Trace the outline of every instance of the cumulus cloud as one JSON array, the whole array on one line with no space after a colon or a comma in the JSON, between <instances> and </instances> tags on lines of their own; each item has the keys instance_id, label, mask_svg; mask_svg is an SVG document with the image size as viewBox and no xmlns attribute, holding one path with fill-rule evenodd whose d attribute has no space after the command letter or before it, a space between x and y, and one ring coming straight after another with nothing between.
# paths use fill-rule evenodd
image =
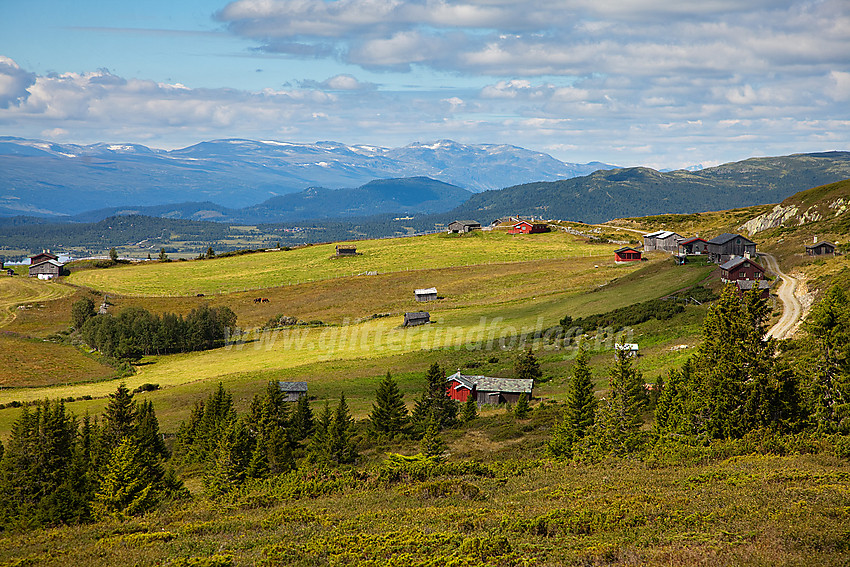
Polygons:
<instances>
[{"instance_id":1,"label":"cumulus cloud","mask_svg":"<svg viewBox=\"0 0 850 567\"><path fill-rule=\"evenodd\" d=\"M26 71L20 68L15 61L7 57L0 55L0 108L6 108L27 98L29 94L27 89L34 84L36 78L35 74Z\"/></svg>"}]
</instances>

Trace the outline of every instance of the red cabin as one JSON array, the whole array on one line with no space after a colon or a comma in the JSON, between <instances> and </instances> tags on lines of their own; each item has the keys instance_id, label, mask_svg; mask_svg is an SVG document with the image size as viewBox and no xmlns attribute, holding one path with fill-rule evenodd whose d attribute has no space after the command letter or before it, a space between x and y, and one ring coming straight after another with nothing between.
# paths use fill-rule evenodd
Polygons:
<instances>
[{"instance_id":1,"label":"red cabin","mask_svg":"<svg viewBox=\"0 0 850 567\"><path fill-rule=\"evenodd\" d=\"M447 395L458 402L465 402L471 397L479 404L489 404L516 403L524 393L530 401L533 394L533 379L509 379L472 375L464 375L458 372L446 378Z\"/></svg>"},{"instance_id":2,"label":"red cabin","mask_svg":"<svg viewBox=\"0 0 850 567\"><path fill-rule=\"evenodd\" d=\"M622 263L638 261L642 260L640 251L630 247L624 247L614 251L615 259L615 263Z\"/></svg>"},{"instance_id":3,"label":"red cabin","mask_svg":"<svg viewBox=\"0 0 850 567\"><path fill-rule=\"evenodd\" d=\"M531 234L549 232L549 228L547 224L543 223L534 223L523 220L513 225L513 227L507 232L510 234Z\"/></svg>"},{"instance_id":4,"label":"red cabin","mask_svg":"<svg viewBox=\"0 0 850 567\"><path fill-rule=\"evenodd\" d=\"M734 256L731 259L721 265L721 280L725 283L734 283L740 280L750 281L763 279L765 269L753 261L749 258Z\"/></svg>"}]
</instances>

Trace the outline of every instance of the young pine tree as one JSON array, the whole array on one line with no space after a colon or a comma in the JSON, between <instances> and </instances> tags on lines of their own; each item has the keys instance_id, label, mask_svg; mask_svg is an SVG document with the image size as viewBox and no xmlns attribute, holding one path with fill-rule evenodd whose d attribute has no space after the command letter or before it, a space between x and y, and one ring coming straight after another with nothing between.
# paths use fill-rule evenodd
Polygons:
<instances>
[{"instance_id":1,"label":"young pine tree","mask_svg":"<svg viewBox=\"0 0 850 567\"><path fill-rule=\"evenodd\" d=\"M477 406L477 402L474 396L470 393L467 399L461 407L460 421L463 423L468 423L474 420L478 417Z\"/></svg>"},{"instance_id":2,"label":"young pine tree","mask_svg":"<svg viewBox=\"0 0 850 567\"><path fill-rule=\"evenodd\" d=\"M376 395L376 401L373 405L370 420L371 427L376 433L391 436L405 433L408 425L408 412L401 393L396 382L388 371L385 377L380 383Z\"/></svg>"},{"instance_id":3,"label":"young pine tree","mask_svg":"<svg viewBox=\"0 0 850 567\"><path fill-rule=\"evenodd\" d=\"M122 440L136 434L137 412L137 406L132 394L122 381L113 394L109 394L109 400L104 411L102 443L105 451L110 452L120 444Z\"/></svg>"},{"instance_id":4,"label":"young pine tree","mask_svg":"<svg viewBox=\"0 0 850 567\"><path fill-rule=\"evenodd\" d=\"M448 448L440 436L438 423L436 419L430 419L421 441L421 449L423 454L427 457L442 458Z\"/></svg>"},{"instance_id":5,"label":"young pine tree","mask_svg":"<svg viewBox=\"0 0 850 567\"><path fill-rule=\"evenodd\" d=\"M329 450L330 447L329 438L331 423L333 415L326 400L323 410L319 415L315 423L313 433L308 446L308 460L314 463L327 466L331 464L331 460Z\"/></svg>"},{"instance_id":6,"label":"young pine tree","mask_svg":"<svg viewBox=\"0 0 850 567\"><path fill-rule=\"evenodd\" d=\"M349 464L355 461L357 454L352 439L352 433L353 421L344 394L342 394L337 408L333 415L328 429L329 433L329 454L332 462L339 464Z\"/></svg>"},{"instance_id":7,"label":"young pine tree","mask_svg":"<svg viewBox=\"0 0 850 567\"><path fill-rule=\"evenodd\" d=\"M517 379L532 379L537 380L541 378L542 374L538 361L531 348L523 352L518 358L514 368L514 374Z\"/></svg>"},{"instance_id":8,"label":"young pine tree","mask_svg":"<svg viewBox=\"0 0 850 567\"><path fill-rule=\"evenodd\" d=\"M298 442L307 439L312 435L314 426L314 416L307 396L303 395L298 400L290 421L290 428L292 432L293 441Z\"/></svg>"},{"instance_id":9,"label":"young pine tree","mask_svg":"<svg viewBox=\"0 0 850 567\"><path fill-rule=\"evenodd\" d=\"M638 432L643 422L642 415L646 397L641 373L632 367L632 357L623 351L617 350L615 357L615 363L609 379L610 391L606 401L607 409L605 413L606 419L604 426L606 440L611 452L615 455L623 455L635 449L639 441Z\"/></svg>"},{"instance_id":10,"label":"young pine tree","mask_svg":"<svg viewBox=\"0 0 850 567\"><path fill-rule=\"evenodd\" d=\"M513 414L515 419L526 419L530 410L529 405L528 395L526 393L522 393L519 397L517 402L513 410Z\"/></svg>"},{"instance_id":11,"label":"young pine tree","mask_svg":"<svg viewBox=\"0 0 850 567\"><path fill-rule=\"evenodd\" d=\"M211 462L211 466L203 480L204 486L209 496L216 497L229 492L244 481L251 461L252 453L250 447L249 434L241 419L234 418L227 423L219 438Z\"/></svg>"}]
</instances>

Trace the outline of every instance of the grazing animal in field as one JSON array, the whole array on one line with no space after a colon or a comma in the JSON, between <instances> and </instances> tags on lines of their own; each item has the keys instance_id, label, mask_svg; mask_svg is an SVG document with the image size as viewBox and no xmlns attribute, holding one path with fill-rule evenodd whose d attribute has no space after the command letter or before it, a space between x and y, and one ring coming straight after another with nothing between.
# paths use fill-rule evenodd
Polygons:
<instances>
[{"instance_id":1,"label":"grazing animal in field","mask_svg":"<svg viewBox=\"0 0 850 567\"><path fill-rule=\"evenodd\" d=\"M261 302L264 303L269 303L269 299L267 298L262 298Z\"/></svg>"},{"instance_id":2,"label":"grazing animal in field","mask_svg":"<svg viewBox=\"0 0 850 567\"><path fill-rule=\"evenodd\" d=\"M263 298L256 298L252 301L256 304L257 303L261 303L262 299Z\"/></svg>"},{"instance_id":3,"label":"grazing animal in field","mask_svg":"<svg viewBox=\"0 0 850 567\"><path fill-rule=\"evenodd\" d=\"M198 297L205 297L205 294L201 293L199 293L195 296Z\"/></svg>"}]
</instances>

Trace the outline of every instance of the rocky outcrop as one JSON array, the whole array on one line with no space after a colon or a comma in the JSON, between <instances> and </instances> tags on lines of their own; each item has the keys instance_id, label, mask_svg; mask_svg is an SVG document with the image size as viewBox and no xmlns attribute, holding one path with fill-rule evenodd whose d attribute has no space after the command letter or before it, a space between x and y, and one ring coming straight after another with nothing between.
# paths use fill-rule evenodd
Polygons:
<instances>
[{"instance_id":1,"label":"rocky outcrop","mask_svg":"<svg viewBox=\"0 0 850 567\"><path fill-rule=\"evenodd\" d=\"M806 224L840 216L850 209L850 199L840 197L828 202L821 202L811 206L801 212L797 205L777 205L769 212L754 218L740 226L738 230L745 231L750 235L766 230L782 226L801 226Z\"/></svg>"}]
</instances>

